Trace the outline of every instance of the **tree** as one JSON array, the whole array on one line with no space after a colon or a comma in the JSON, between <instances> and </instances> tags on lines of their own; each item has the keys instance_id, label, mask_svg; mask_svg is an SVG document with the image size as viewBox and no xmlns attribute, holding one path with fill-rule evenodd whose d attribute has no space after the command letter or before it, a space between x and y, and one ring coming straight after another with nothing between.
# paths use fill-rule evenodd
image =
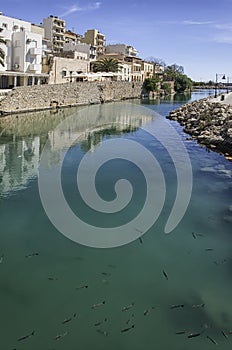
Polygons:
<instances>
[{"instance_id":1,"label":"tree","mask_svg":"<svg viewBox=\"0 0 232 350\"><path fill-rule=\"evenodd\" d=\"M165 61L161 58L156 58L158 57L149 56L151 57L148 57L144 60L151 63L152 63L156 65L160 65L165 67L166 65Z\"/></svg>"},{"instance_id":2,"label":"tree","mask_svg":"<svg viewBox=\"0 0 232 350\"><path fill-rule=\"evenodd\" d=\"M0 65L4 66L4 62L5 54L4 50L0 47ZM0 46L1 44L5 45L6 43L6 42L2 37L1 35L0 37ZM3 29L1 27L0 29L0 33L1 33Z\"/></svg>"},{"instance_id":3,"label":"tree","mask_svg":"<svg viewBox=\"0 0 232 350\"><path fill-rule=\"evenodd\" d=\"M187 90L191 89L192 85L192 83L191 79L186 76L187 75L181 74L175 79L174 87L175 91L179 93L183 92Z\"/></svg>"},{"instance_id":4,"label":"tree","mask_svg":"<svg viewBox=\"0 0 232 350\"><path fill-rule=\"evenodd\" d=\"M154 78L146 78L144 82L144 87L148 92L153 91L153 92L158 90L158 84L159 80Z\"/></svg>"},{"instance_id":5,"label":"tree","mask_svg":"<svg viewBox=\"0 0 232 350\"><path fill-rule=\"evenodd\" d=\"M113 58L104 58L97 61L93 64L93 71L96 72L118 72L119 70L120 69L118 60L117 60Z\"/></svg>"}]
</instances>

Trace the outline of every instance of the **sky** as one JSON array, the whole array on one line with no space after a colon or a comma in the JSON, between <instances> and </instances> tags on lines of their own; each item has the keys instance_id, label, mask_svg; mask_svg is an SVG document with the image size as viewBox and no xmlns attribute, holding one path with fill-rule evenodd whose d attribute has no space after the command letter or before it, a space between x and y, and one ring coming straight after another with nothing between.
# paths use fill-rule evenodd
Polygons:
<instances>
[{"instance_id":1,"label":"sky","mask_svg":"<svg viewBox=\"0 0 232 350\"><path fill-rule=\"evenodd\" d=\"M139 52L139 57L143 58L154 57L163 59L169 65L174 63L184 66L185 73L194 80L199 81L215 80L217 75L219 81L224 74L231 83L232 81L232 0L155 0L101 0L97 1L87 0L67 0L0 0L0 10L4 15L21 19L37 24L41 23L43 19L51 15L57 16L65 20L67 28L83 35L87 29L97 29L106 36L106 44L123 43L134 46Z\"/></svg>"}]
</instances>

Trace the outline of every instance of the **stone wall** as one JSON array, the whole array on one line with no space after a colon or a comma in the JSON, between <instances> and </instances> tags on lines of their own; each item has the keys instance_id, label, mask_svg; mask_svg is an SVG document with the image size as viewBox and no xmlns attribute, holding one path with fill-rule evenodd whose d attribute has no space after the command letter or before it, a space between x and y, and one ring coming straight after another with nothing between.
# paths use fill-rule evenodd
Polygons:
<instances>
[{"instance_id":1,"label":"stone wall","mask_svg":"<svg viewBox=\"0 0 232 350\"><path fill-rule=\"evenodd\" d=\"M63 107L72 106L94 104L117 101L134 98L140 98L142 90L142 82L79 82L75 83L61 84L51 85L31 86L14 88L5 98L0 101L0 115L31 111Z\"/></svg>"}]
</instances>

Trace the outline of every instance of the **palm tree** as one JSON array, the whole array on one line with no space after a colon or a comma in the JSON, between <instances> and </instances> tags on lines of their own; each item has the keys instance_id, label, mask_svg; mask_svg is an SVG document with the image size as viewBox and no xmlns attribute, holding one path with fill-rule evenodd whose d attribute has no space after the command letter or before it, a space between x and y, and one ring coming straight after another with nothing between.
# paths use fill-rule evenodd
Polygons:
<instances>
[{"instance_id":1,"label":"palm tree","mask_svg":"<svg viewBox=\"0 0 232 350\"><path fill-rule=\"evenodd\" d=\"M0 65L4 66L4 62L5 54L4 50L0 47ZM4 44L5 46L6 42L0 35L0 45L3 44ZM4 29L0 28L0 32L2 32L2 30Z\"/></svg>"},{"instance_id":2,"label":"palm tree","mask_svg":"<svg viewBox=\"0 0 232 350\"><path fill-rule=\"evenodd\" d=\"M104 58L99 60L94 63L93 68L94 72L118 72L120 68L119 66L119 62L116 59L112 58Z\"/></svg>"}]
</instances>

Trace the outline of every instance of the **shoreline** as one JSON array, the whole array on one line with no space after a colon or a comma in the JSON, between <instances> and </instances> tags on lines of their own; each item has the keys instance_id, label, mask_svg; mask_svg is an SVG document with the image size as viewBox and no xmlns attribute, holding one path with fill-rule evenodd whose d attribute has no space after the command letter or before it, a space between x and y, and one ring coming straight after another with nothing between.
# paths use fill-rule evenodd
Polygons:
<instances>
[{"instance_id":1,"label":"shoreline","mask_svg":"<svg viewBox=\"0 0 232 350\"><path fill-rule=\"evenodd\" d=\"M197 140L198 143L205 146L209 149L217 152L223 155L227 160L232 161L232 104L226 103L226 99L222 98L223 94L215 98L212 96L185 104L171 112L169 114L166 118L171 120L178 121L180 125L184 127L183 131L191 136L190 140ZM232 98L232 93L230 93L228 97L226 98Z\"/></svg>"}]
</instances>

